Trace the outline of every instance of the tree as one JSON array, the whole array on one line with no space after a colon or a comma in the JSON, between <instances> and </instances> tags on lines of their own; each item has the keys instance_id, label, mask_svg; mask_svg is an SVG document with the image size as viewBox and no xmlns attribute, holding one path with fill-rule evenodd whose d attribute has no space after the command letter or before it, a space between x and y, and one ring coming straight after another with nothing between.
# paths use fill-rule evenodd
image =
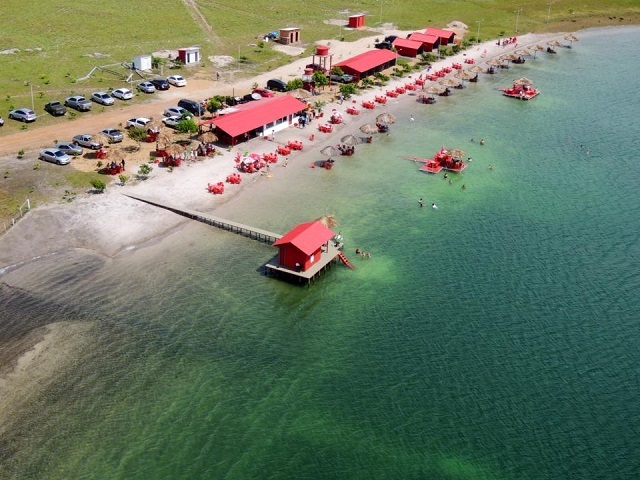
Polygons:
<instances>
[{"instance_id":1,"label":"tree","mask_svg":"<svg viewBox=\"0 0 640 480\"><path fill-rule=\"evenodd\" d=\"M212 113L222 108L223 98L223 97L216 96L211 98L210 99L207 103L207 107L206 108L208 112Z\"/></svg>"},{"instance_id":2,"label":"tree","mask_svg":"<svg viewBox=\"0 0 640 480\"><path fill-rule=\"evenodd\" d=\"M345 98L349 98L352 94L353 95L357 93L357 86L354 84L342 84L338 87L340 92Z\"/></svg>"},{"instance_id":3,"label":"tree","mask_svg":"<svg viewBox=\"0 0 640 480\"><path fill-rule=\"evenodd\" d=\"M295 78L287 83L287 90L290 91L298 89L303 87L304 86L303 82L301 78Z\"/></svg>"},{"instance_id":4,"label":"tree","mask_svg":"<svg viewBox=\"0 0 640 480\"><path fill-rule=\"evenodd\" d=\"M312 81L313 81L315 86L321 86L323 87L329 84L329 80L327 77L324 73L320 71L315 71L312 77Z\"/></svg>"},{"instance_id":5,"label":"tree","mask_svg":"<svg viewBox=\"0 0 640 480\"><path fill-rule=\"evenodd\" d=\"M186 118L178 122L176 126L176 130L181 133L198 133L198 127L194 121L190 118Z\"/></svg>"}]
</instances>

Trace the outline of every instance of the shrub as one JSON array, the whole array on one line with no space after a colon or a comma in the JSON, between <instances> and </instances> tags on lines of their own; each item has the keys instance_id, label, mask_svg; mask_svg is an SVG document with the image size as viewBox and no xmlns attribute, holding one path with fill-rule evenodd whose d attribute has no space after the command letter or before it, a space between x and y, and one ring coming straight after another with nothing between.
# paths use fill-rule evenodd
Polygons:
<instances>
[{"instance_id":1,"label":"shrub","mask_svg":"<svg viewBox=\"0 0 640 480\"><path fill-rule=\"evenodd\" d=\"M106 183L103 181L99 179L92 179L90 182L93 188L96 193L103 193L106 188Z\"/></svg>"},{"instance_id":2,"label":"shrub","mask_svg":"<svg viewBox=\"0 0 640 480\"><path fill-rule=\"evenodd\" d=\"M124 186L129 179L129 176L122 174L119 175L119 179L121 183L121 185L123 185Z\"/></svg>"},{"instance_id":3,"label":"shrub","mask_svg":"<svg viewBox=\"0 0 640 480\"><path fill-rule=\"evenodd\" d=\"M176 126L176 130L182 133L198 133L198 127L192 118L184 119L179 122Z\"/></svg>"},{"instance_id":4,"label":"shrub","mask_svg":"<svg viewBox=\"0 0 640 480\"><path fill-rule=\"evenodd\" d=\"M154 168L147 164L145 164L140 165L140 166L137 174L140 179L146 179L153 169Z\"/></svg>"},{"instance_id":5,"label":"shrub","mask_svg":"<svg viewBox=\"0 0 640 480\"><path fill-rule=\"evenodd\" d=\"M303 88L303 82L301 78L295 78L287 83L287 90L289 91L301 88Z\"/></svg>"},{"instance_id":6,"label":"shrub","mask_svg":"<svg viewBox=\"0 0 640 480\"><path fill-rule=\"evenodd\" d=\"M138 142L142 142L145 138L147 134L146 130L142 127L131 127L131 128L127 130L127 136L131 139Z\"/></svg>"},{"instance_id":7,"label":"shrub","mask_svg":"<svg viewBox=\"0 0 640 480\"><path fill-rule=\"evenodd\" d=\"M341 84L339 88L340 93L346 98L348 98L352 95L356 94L357 92L357 88L355 84Z\"/></svg>"}]
</instances>

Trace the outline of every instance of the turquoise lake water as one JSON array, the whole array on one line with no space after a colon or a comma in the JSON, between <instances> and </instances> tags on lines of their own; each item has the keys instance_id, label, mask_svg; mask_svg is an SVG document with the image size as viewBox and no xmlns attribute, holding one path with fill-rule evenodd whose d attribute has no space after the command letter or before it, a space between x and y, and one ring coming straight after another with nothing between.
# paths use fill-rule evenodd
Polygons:
<instances>
[{"instance_id":1,"label":"turquoise lake water","mask_svg":"<svg viewBox=\"0 0 640 480\"><path fill-rule=\"evenodd\" d=\"M0 439L0 477L14 479L497 479L631 479L640 476L640 332L640 230L638 88L640 28L581 31L580 41L552 56L541 52L523 65L489 76L433 106L412 104L387 137L380 137L329 172L312 172L306 182L290 185L288 198L261 185L261 199L233 219L279 232L325 213L335 213L356 271L337 266L308 290L260 275L259 268L274 252L271 247L192 223L156 244L112 260L73 251L46 258L17 272L29 279L19 290L4 286L0 323L39 325L66 320L92 322L91 341L71 353L74 365L43 391L26 394L24 408L14 414L9 437ZM401 155L429 156L442 146L464 149L474 159L462 175L429 176ZM508 99L495 90L522 76L532 79L543 93L529 103ZM354 257L356 246L373 252L369 260ZM418 208L419 196L440 208ZM234 208L231 203L216 212L222 217Z\"/></svg>"}]
</instances>

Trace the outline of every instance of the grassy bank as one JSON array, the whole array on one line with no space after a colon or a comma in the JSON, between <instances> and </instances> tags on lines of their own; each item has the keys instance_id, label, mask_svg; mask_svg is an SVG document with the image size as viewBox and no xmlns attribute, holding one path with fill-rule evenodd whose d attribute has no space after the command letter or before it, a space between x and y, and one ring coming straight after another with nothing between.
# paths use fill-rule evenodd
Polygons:
<instances>
[{"instance_id":1,"label":"grassy bank","mask_svg":"<svg viewBox=\"0 0 640 480\"><path fill-rule=\"evenodd\" d=\"M31 106L32 92L37 111L50 99L121 86L122 80L109 74L99 73L87 80L77 81L98 65L121 64L140 54L192 45L201 45L205 69L211 70L207 57L211 55L227 55L245 60L232 64L227 68L248 73L274 69L289 61L289 57L273 50L271 43L257 49L257 36L287 26L301 26L303 42L310 44L319 39L334 38L353 40L376 32L348 30L344 27L350 14L364 12L369 29L390 23L401 29L420 29L428 25L443 26L456 19L469 25L469 35L487 39L515 35L517 19L519 32L574 31L587 26L632 24L640 21L640 6L636 0L613 0L604 4L597 0L566 0L550 4L544 0L519 4L504 0L482 2L472 1L431 1L401 2L397 0L362 0L348 5L341 1L303 2L288 0L251 2L196 0L194 9L173 0L157 0L152 9L145 3L122 0L73 2L68 0L37 1L33 0L4 0L3 5L3 28L0 32L0 50L18 49L13 53L0 55L0 92L0 114L5 115L10 107Z\"/></svg>"}]
</instances>

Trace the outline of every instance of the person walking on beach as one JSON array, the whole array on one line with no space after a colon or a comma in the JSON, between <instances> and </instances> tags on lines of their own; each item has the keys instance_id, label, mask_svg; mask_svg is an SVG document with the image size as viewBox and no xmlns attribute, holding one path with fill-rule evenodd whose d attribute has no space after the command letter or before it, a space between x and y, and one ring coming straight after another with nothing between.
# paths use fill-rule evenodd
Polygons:
<instances>
[{"instance_id":1,"label":"person walking on beach","mask_svg":"<svg viewBox=\"0 0 640 480\"><path fill-rule=\"evenodd\" d=\"M410 115L410 121L413 122L415 121L413 115Z\"/></svg>"},{"instance_id":2,"label":"person walking on beach","mask_svg":"<svg viewBox=\"0 0 640 480\"><path fill-rule=\"evenodd\" d=\"M124 157L121 161L122 170L124 171L125 169L125 161Z\"/></svg>"}]
</instances>

